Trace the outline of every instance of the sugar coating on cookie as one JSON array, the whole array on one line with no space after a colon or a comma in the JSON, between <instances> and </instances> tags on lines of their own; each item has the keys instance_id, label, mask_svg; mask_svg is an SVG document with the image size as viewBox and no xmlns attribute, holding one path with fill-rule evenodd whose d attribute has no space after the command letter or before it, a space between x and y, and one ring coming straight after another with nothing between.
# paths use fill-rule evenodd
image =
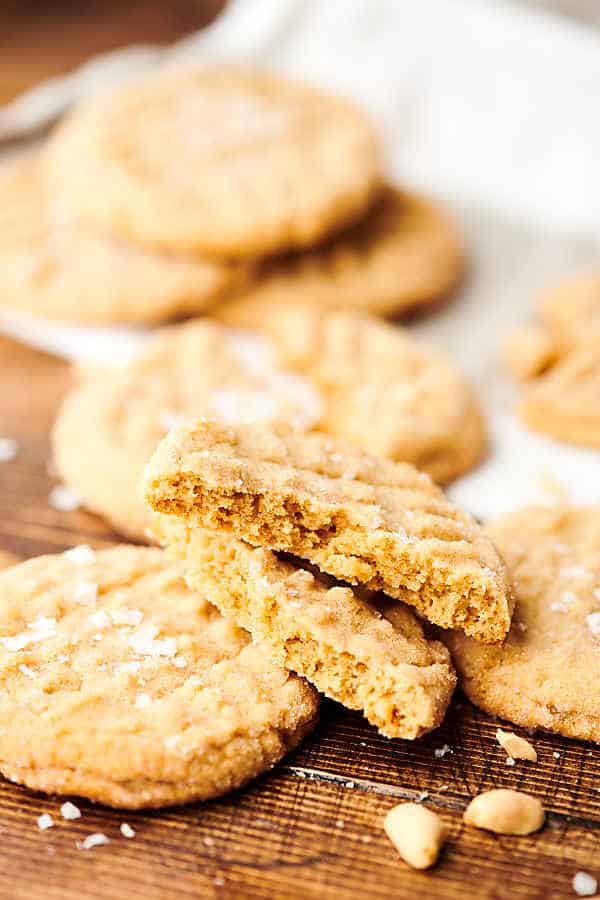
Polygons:
<instances>
[{"instance_id":1,"label":"sugar coating on cookie","mask_svg":"<svg viewBox=\"0 0 600 900\"><path fill-rule=\"evenodd\" d=\"M0 282L1 306L8 310L63 320L103 324L121 322L138 324L153 323L205 310L224 292L240 286L246 273L245 267L226 262L204 260L198 256L167 254L81 228L53 210L44 181L41 162L36 156L5 163L0 172Z\"/></svg>"},{"instance_id":2,"label":"sugar coating on cookie","mask_svg":"<svg viewBox=\"0 0 600 900\"><path fill-rule=\"evenodd\" d=\"M242 331L204 320L173 326L151 341L142 355L124 368L86 373L64 401L53 432L55 463L62 480L93 510L107 517L121 533L143 539L151 520L137 490L141 471L167 430L206 414L228 424L285 422L300 430L314 429L342 435L360 447L393 459L407 459L445 483L476 463L486 446L485 428L476 402L461 374L443 358L418 346L399 329L355 313L321 313L293 303L270 315L261 332Z\"/></svg>"},{"instance_id":3,"label":"sugar coating on cookie","mask_svg":"<svg viewBox=\"0 0 600 900\"><path fill-rule=\"evenodd\" d=\"M486 429L476 397L458 368L444 356L416 343L408 332L358 312L321 310L298 303L269 304L261 318L260 332L272 341L281 366L311 379L320 392L324 408L319 430L343 437L364 450L394 460L410 462L432 476L437 482L445 484L476 465L484 455L487 445Z\"/></svg>"},{"instance_id":4,"label":"sugar coating on cookie","mask_svg":"<svg viewBox=\"0 0 600 900\"><path fill-rule=\"evenodd\" d=\"M366 216L348 229L312 249L264 264L250 281L249 286L233 299L216 307L215 315L224 322L242 327L259 327L270 304L281 304L296 300L323 308L337 307L352 308L386 316L393 316L429 306L449 294L461 278L464 268L463 251L456 227L445 213L419 196L388 185L382 192Z\"/></svg>"},{"instance_id":5,"label":"sugar coating on cookie","mask_svg":"<svg viewBox=\"0 0 600 900\"><path fill-rule=\"evenodd\" d=\"M380 183L378 139L368 118L350 103L278 77L248 69L221 66L185 68L154 76L87 103L55 133L48 151L49 184L62 192L63 202L73 214L94 226L161 247L231 257L252 257L310 244L364 213Z\"/></svg>"},{"instance_id":6,"label":"sugar coating on cookie","mask_svg":"<svg viewBox=\"0 0 600 900\"><path fill-rule=\"evenodd\" d=\"M298 561L281 561L274 553L254 547L229 535L191 527L165 515L156 524L162 538L185 561L186 576L192 585L204 585L221 611L252 633L254 640L269 647L281 664L304 676L322 692L350 708L363 711L368 720L388 737L416 738L440 725L457 681L447 651L438 641L427 640L415 615L407 607L376 594L366 599L347 586L341 586L301 567Z\"/></svg>"},{"instance_id":7,"label":"sugar coating on cookie","mask_svg":"<svg viewBox=\"0 0 600 900\"><path fill-rule=\"evenodd\" d=\"M92 553L88 560L67 554L35 558L0 574L3 603L0 613L0 771L11 780L48 793L76 794L120 808L158 807L217 796L239 786L271 766L300 741L316 722L318 699L315 691L251 643L248 634L226 619L205 598L205 592L190 590L183 580L181 566L168 561L159 549L123 545ZM84 585L95 585L95 591L81 590Z\"/></svg>"},{"instance_id":8,"label":"sugar coating on cookie","mask_svg":"<svg viewBox=\"0 0 600 900\"><path fill-rule=\"evenodd\" d=\"M174 427L200 415L211 415L226 423L243 421L268 422L281 420L300 430L316 426L324 409L317 389L307 378L279 368L272 346L258 335L230 330L209 321L198 321L167 329L150 342L143 354L127 366L99 372L82 373L80 384L67 396L53 429L54 462L63 481L77 493L88 507L109 519L121 533L144 540L151 519L139 495L138 484L143 468L161 438Z\"/></svg>"},{"instance_id":9,"label":"sugar coating on cookie","mask_svg":"<svg viewBox=\"0 0 600 900\"><path fill-rule=\"evenodd\" d=\"M355 585L360 584L405 601L441 627L459 627L483 641L501 641L511 625L512 596L504 565L493 545L472 518L452 505L429 477L407 464L395 463L368 455L343 442L320 434L295 433L286 428L249 426L226 427L213 421L204 420L172 432L161 442L146 470L143 481L145 498L155 511L180 517L189 524L228 532L255 546L292 553L317 565L322 571Z\"/></svg>"},{"instance_id":10,"label":"sugar coating on cookie","mask_svg":"<svg viewBox=\"0 0 600 900\"><path fill-rule=\"evenodd\" d=\"M484 646L458 632L441 635L450 648L466 694L475 704L488 712L525 727L541 728L575 738L600 742L600 700L597 687L600 682L600 507L528 507L492 523L487 530L506 560L515 587L516 601L511 630L504 644L496 647Z\"/></svg>"}]
</instances>

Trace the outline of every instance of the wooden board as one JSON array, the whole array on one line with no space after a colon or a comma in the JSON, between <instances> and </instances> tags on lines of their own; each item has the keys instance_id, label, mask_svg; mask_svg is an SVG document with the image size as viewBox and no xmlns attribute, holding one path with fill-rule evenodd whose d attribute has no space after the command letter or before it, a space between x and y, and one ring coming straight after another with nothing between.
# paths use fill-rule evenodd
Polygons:
<instances>
[{"instance_id":1,"label":"wooden board","mask_svg":"<svg viewBox=\"0 0 600 900\"><path fill-rule=\"evenodd\" d=\"M540 758L538 764L520 763L510 769L494 737L497 724L459 698L442 729L418 743L383 739L359 717L331 703L325 704L320 728L293 756L247 789L219 801L152 814L115 812L81 802L82 818L74 823L60 820L58 801L0 781L0 897L15 900L157 898L317 898L327 900L426 896L432 898L543 898L572 896L570 880L580 868L600 875L600 751L589 745L540 734L533 739ZM70 381L66 364L7 341L0 341L0 436L16 437L20 447L15 461L0 463L0 547L24 557L58 550L83 541L98 547L118 539L99 519L83 511L60 513L47 503L52 484L48 434L55 411ZM380 827L387 809L399 800L419 798L427 792L427 803L440 812L450 828L450 841L438 867L426 874L412 872L399 860ZM551 817L543 833L526 838L500 838L462 826L461 812L471 796L482 790L502 786L525 789L541 797ZM95 830L108 834L111 844L88 851L78 850L75 842ZM35 821L42 812L53 813L58 825L40 833ZM120 836L119 825L125 820L137 831L130 841ZM452 750L439 759L434 752L447 744Z\"/></svg>"},{"instance_id":2,"label":"wooden board","mask_svg":"<svg viewBox=\"0 0 600 900\"><path fill-rule=\"evenodd\" d=\"M381 738L359 717L325 703L320 728L293 756L247 789L216 802L148 814L117 813L78 800L83 817L71 823L60 819L58 801L0 781L0 899L6 900L158 900L208 897L292 900L363 900L367 898L573 898L571 880L576 871L586 870L600 877L600 751L593 746L540 734L533 739L540 757L538 764L520 763L510 769L493 736L498 725L458 698L442 730L414 744ZM0 339L0 436L14 436L20 444L17 459L0 464L0 547L25 557L59 550L83 541L99 547L117 539L99 519L82 511L59 513L47 503L52 484L48 433L59 401L70 381L66 365ZM140 0L134 2L42 3L15 1L4 5L0 30L0 100L43 77L70 67L94 52L134 40L168 40L208 19L218 4ZM427 874L412 872L398 858L381 829L381 820L390 806L403 799L420 799L424 793L449 825L450 839L439 865ZM462 826L461 813L469 798L479 791L500 785L527 789L541 798L550 814L545 831L528 838L500 838ZM88 851L78 850L75 843L96 830L108 834L111 844ZM55 815L56 827L40 833L35 821L43 811ZM126 820L137 831L134 840L121 837L118 826ZM434 752L447 744L452 750L439 759Z\"/></svg>"}]
</instances>

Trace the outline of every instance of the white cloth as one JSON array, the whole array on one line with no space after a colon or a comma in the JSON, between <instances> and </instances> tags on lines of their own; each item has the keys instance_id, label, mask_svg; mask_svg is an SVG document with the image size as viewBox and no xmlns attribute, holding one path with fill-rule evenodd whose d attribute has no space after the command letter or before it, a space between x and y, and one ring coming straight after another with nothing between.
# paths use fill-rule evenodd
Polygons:
<instances>
[{"instance_id":1,"label":"white cloth","mask_svg":"<svg viewBox=\"0 0 600 900\"><path fill-rule=\"evenodd\" d=\"M252 62L296 75L358 99L377 117L384 133L390 171L404 183L440 196L459 216L473 262L471 276L459 299L441 312L411 326L416 334L450 353L475 382L490 421L495 446L487 463L452 487L450 494L483 518L544 497L543 478L549 475L562 482L575 500L600 502L600 452L569 447L527 432L510 412L514 397L497 358L498 342L513 325L529 317L534 293L548 281L598 260L600 233L600 36L559 18L526 10L505 0L423 0L413 3L391 0L232 0L215 24L171 49L131 48L90 63L81 72L38 89L0 112L0 136L36 128L79 97L165 63L171 65L192 59ZM133 330L68 328L2 313L0 329L68 358L110 360L136 347L141 335Z\"/></svg>"}]
</instances>

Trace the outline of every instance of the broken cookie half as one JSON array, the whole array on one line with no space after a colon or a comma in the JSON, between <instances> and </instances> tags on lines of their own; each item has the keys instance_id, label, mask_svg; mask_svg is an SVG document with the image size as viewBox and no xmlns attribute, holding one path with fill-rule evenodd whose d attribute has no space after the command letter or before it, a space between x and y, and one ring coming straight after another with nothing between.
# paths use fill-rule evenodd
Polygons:
<instances>
[{"instance_id":1,"label":"broken cookie half","mask_svg":"<svg viewBox=\"0 0 600 900\"><path fill-rule=\"evenodd\" d=\"M513 598L504 564L492 543L471 517L452 505L430 479L409 464L389 462L367 454L342 441L320 434L295 434L286 429L249 426L226 427L204 419L195 425L171 432L159 446L147 468L143 488L146 500L154 511L177 516L190 527L200 527L228 534L253 546L294 555L315 565L323 572L354 585L361 585L409 604L430 621L444 628L457 628L485 643L501 642L510 628Z\"/></svg>"},{"instance_id":2,"label":"broken cookie half","mask_svg":"<svg viewBox=\"0 0 600 900\"><path fill-rule=\"evenodd\" d=\"M426 639L419 621L406 606L378 595L366 598L348 586L343 586L301 567L300 561L279 559L273 552L252 546L228 534L191 526L174 517L157 516L156 531L175 553L184 559L189 585L196 586L226 616L250 632L258 645L267 647L277 663L305 677L323 693L349 708L359 710L387 737L416 738L440 725L457 682L448 651L440 642Z\"/></svg>"}]
</instances>

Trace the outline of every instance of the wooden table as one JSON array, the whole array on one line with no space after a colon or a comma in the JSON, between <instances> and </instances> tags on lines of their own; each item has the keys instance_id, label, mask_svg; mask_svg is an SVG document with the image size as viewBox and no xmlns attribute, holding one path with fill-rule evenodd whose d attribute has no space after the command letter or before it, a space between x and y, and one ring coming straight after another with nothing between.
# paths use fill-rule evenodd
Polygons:
<instances>
[{"instance_id":1,"label":"wooden table","mask_svg":"<svg viewBox=\"0 0 600 900\"><path fill-rule=\"evenodd\" d=\"M247 789L218 801L155 813L118 813L80 801L82 819L70 822L60 819L58 801L0 781L0 899L10 900L154 900L197 897L342 900L369 898L553 898L574 896L570 880L579 869L600 876L600 751L590 745L541 734L534 738L540 761L508 767L494 736L497 724L478 712L459 696L442 729L420 742L384 740L358 716L326 702L318 731L293 755ZM24 557L57 551L83 541L99 547L117 539L98 518L81 511L60 514L49 505L49 428L70 377L62 362L0 339L0 435L17 438L20 448L15 461L0 463L0 546ZM122 43L123 25L131 25L134 10L143 11L135 37L158 40L175 9L182 17L166 38L201 22L207 11L197 3L68 4L71 17L75 6L87 9L78 29L71 28L66 56L55 49L56 23L48 8L67 9L67 4L47 4L41 19L26 14L45 4L16 4L13 19L5 10L0 39L0 94L4 95L95 50ZM411 871L398 858L380 827L385 812L399 800L423 798L443 816L451 836L438 867L425 874ZM541 797L550 816L542 833L526 838L498 837L462 826L461 813L468 800L481 790L503 786L525 789ZM88 851L78 850L75 843L95 830L108 834L111 844ZM42 812L54 814L56 827L40 833L35 821ZM137 831L134 840L120 836L119 824L126 821ZM17 19L29 28L29 39L16 28ZM89 28L90 9L95 12L97 29ZM33 53L32 34L41 51Z\"/></svg>"}]
</instances>

